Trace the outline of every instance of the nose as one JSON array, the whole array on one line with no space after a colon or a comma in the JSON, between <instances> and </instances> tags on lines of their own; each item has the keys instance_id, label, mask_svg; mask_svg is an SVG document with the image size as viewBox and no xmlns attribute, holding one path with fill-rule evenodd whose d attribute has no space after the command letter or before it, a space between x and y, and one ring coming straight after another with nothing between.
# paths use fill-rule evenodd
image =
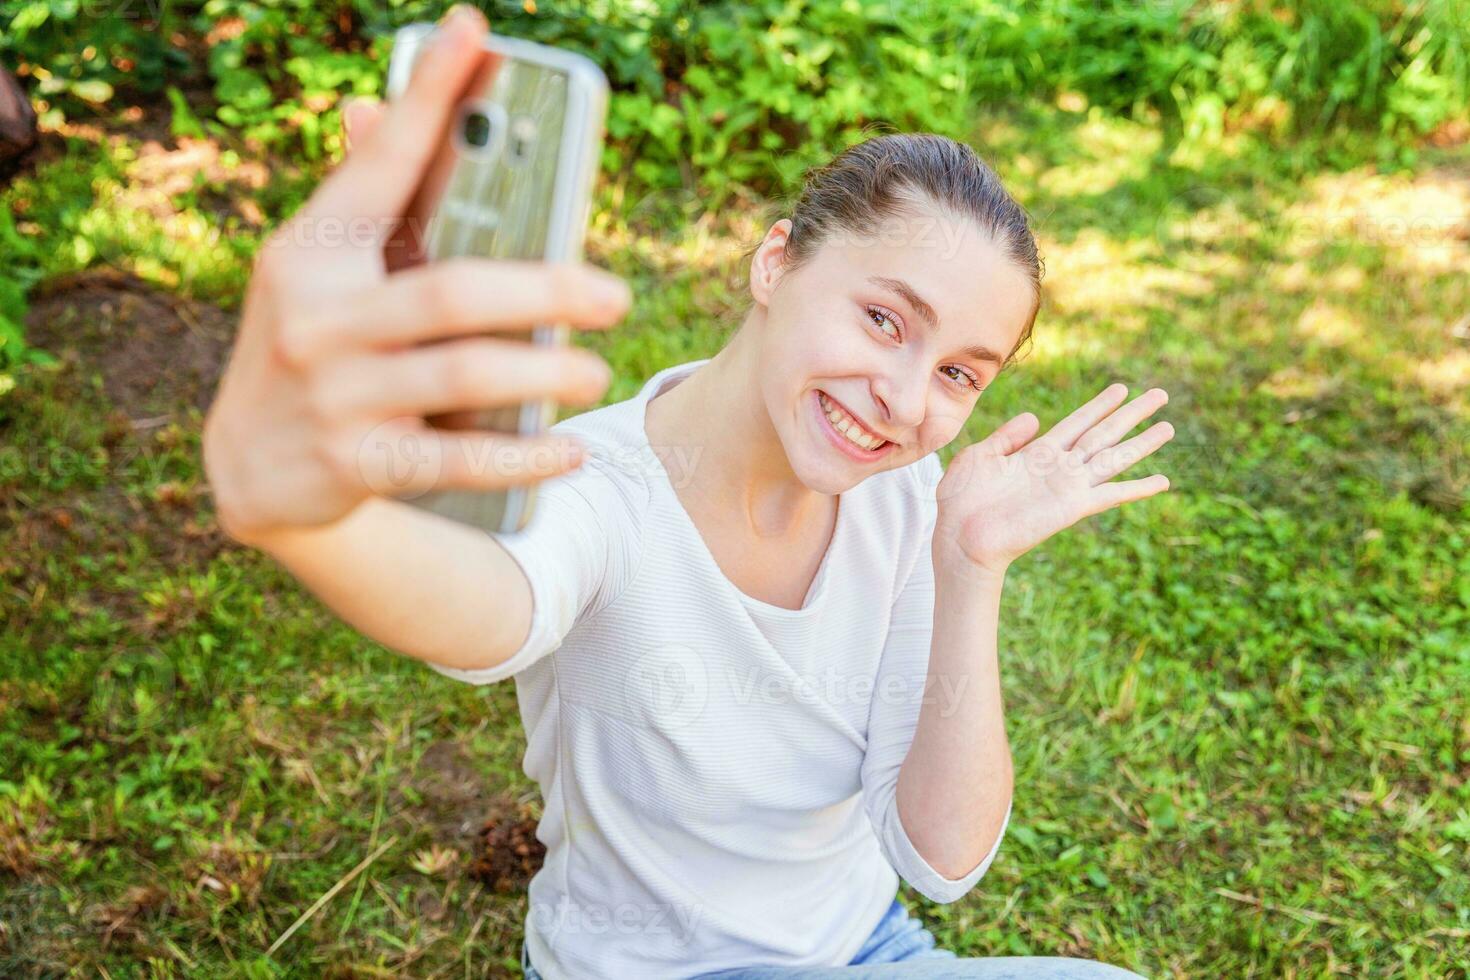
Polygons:
<instances>
[{"instance_id":1,"label":"nose","mask_svg":"<svg viewBox=\"0 0 1470 980\"><path fill-rule=\"evenodd\" d=\"M871 382L871 391L884 423L891 429L916 428L925 416L928 375L916 376L916 372L910 372L874 375Z\"/></svg>"}]
</instances>

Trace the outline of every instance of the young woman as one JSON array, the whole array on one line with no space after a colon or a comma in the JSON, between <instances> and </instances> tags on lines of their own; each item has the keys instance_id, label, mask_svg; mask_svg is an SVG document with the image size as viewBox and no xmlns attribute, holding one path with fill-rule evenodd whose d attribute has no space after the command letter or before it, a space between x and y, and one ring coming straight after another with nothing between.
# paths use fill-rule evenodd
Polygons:
<instances>
[{"instance_id":1,"label":"young woman","mask_svg":"<svg viewBox=\"0 0 1470 980\"><path fill-rule=\"evenodd\" d=\"M1115 967L1061 958L962 960L940 949L895 898L899 877L936 902L958 900L989 868L1009 817L1012 781L997 662L997 623L1006 568L1022 553L1085 516L1168 489L1165 478L1113 479L1172 437L1166 422L1124 439L1167 400L1157 388L1125 404L1126 388L1114 383L1042 436L1035 415L1021 414L941 468L935 451L956 438L978 399L1029 334L1038 308L1040 263L1023 213L969 148L935 136L887 136L855 146L812 175L791 216L771 226L751 260L749 313L716 356L659 370L635 397L567 419L539 438L427 431L423 415L544 397L585 406L606 391L607 367L585 349L546 350L489 336L539 321L607 328L630 304L624 283L595 269L463 260L386 275L380 236L340 232L395 227L476 56L483 22L471 11L450 17L403 99L383 112L359 106L349 114L351 156L263 250L250 286L236 349L205 427L204 456L223 527L240 541L265 549L362 633L475 684L514 677L529 743L524 767L543 790L546 864L532 881L523 961L528 977L1131 977ZM435 485L488 489L541 480L536 516L526 531L482 534L391 499ZM370 449L413 434L427 455L408 473Z\"/></svg>"}]
</instances>

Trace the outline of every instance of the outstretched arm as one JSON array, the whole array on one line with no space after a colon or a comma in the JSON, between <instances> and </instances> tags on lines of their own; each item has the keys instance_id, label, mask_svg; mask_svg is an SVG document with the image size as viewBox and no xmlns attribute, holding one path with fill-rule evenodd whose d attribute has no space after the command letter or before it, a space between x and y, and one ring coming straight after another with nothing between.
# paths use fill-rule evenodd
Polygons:
<instances>
[{"instance_id":1,"label":"outstretched arm","mask_svg":"<svg viewBox=\"0 0 1470 980\"><path fill-rule=\"evenodd\" d=\"M381 112L356 113L350 156L262 247L247 292L239 334L203 432L204 463L221 526L231 537L273 555L346 621L387 646L442 666L493 669L522 645L531 630L532 589L511 554L487 534L419 511L397 499L447 487L489 492L570 473L578 466L579 442L553 432L531 436L428 427L426 416L550 398L562 404L591 404L605 391L611 375L601 357L576 347L547 347L494 336L545 322L604 329L618 320L630 302L626 283L589 266L459 258L389 273L384 248L407 219L411 200L453 116L466 82L481 67L485 23L473 9L451 15L401 98Z\"/></svg>"}]
</instances>

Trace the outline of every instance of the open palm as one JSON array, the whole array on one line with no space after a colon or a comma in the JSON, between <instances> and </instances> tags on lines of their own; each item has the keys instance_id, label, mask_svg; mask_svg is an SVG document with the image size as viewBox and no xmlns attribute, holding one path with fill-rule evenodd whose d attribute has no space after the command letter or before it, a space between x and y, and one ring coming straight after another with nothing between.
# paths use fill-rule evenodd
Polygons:
<instances>
[{"instance_id":1,"label":"open palm","mask_svg":"<svg viewBox=\"0 0 1470 980\"><path fill-rule=\"evenodd\" d=\"M1139 435L1119 443L1132 429L1168 402L1165 390L1153 388L1124 406L1129 389L1115 382L1038 438L1039 420L1030 412L1014 417L983 440L956 454L936 490L939 507L935 558L967 562L988 571L1003 572L1013 560L1051 536L1090 515L1167 490L1170 482L1161 474L1121 482L1112 479L1157 450L1175 435L1169 422L1158 422Z\"/></svg>"}]
</instances>

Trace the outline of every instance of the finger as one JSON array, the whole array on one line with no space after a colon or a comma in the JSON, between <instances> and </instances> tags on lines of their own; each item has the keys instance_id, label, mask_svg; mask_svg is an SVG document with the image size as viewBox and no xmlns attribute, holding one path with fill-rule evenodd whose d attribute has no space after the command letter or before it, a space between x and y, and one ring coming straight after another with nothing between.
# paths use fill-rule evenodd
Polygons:
<instances>
[{"instance_id":1,"label":"finger","mask_svg":"<svg viewBox=\"0 0 1470 980\"><path fill-rule=\"evenodd\" d=\"M363 417L421 416L547 399L566 404L592 403L606 391L612 373L603 359L591 351L569 347L540 346L513 340L479 338L411 348L400 352L363 354L335 360L325 368L313 394L313 408L320 418L338 421Z\"/></svg>"},{"instance_id":2,"label":"finger","mask_svg":"<svg viewBox=\"0 0 1470 980\"><path fill-rule=\"evenodd\" d=\"M1039 419L1032 412L1025 412L1007 421L979 444L983 451L1002 456L1009 455L1025 446L1035 435L1039 428Z\"/></svg>"},{"instance_id":3,"label":"finger","mask_svg":"<svg viewBox=\"0 0 1470 980\"><path fill-rule=\"evenodd\" d=\"M362 97L356 97L348 100L344 105L341 113L348 152L350 152L370 139L381 120L383 111L381 104Z\"/></svg>"},{"instance_id":4,"label":"finger","mask_svg":"<svg viewBox=\"0 0 1470 980\"><path fill-rule=\"evenodd\" d=\"M1137 398L1118 409L1086 432L1077 440L1074 448L1083 453L1083 459L1090 459L1094 454L1115 444L1142 421L1169 402L1167 392L1160 388L1151 388Z\"/></svg>"},{"instance_id":5,"label":"finger","mask_svg":"<svg viewBox=\"0 0 1470 980\"><path fill-rule=\"evenodd\" d=\"M432 491L449 489L492 490L541 481L576 468L584 459L585 449L577 438L550 434L523 437L477 432L444 433L423 425L422 420L402 418L377 427L362 441L356 463L366 486L378 495L410 499Z\"/></svg>"},{"instance_id":6,"label":"finger","mask_svg":"<svg viewBox=\"0 0 1470 980\"><path fill-rule=\"evenodd\" d=\"M1129 389L1121 383L1113 383L1054 426L1043 438L1064 450L1070 449L1080 436L1110 414L1126 397Z\"/></svg>"},{"instance_id":7,"label":"finger","mask_svg":"<svg viewBox=\"0 0 1470 980\"><path fill-rule=\"evenodd\" d=\"M1126 503L1152 496L1170 489L1170 481L1162 474L1155 474L1149 477L1135 480L1108 482L1094 488L1088 498L1089 504L1084 516L1090 516Z\"/></svg>"},{"instance_id":8,"label":"finger","mask_svg":"<svg viewBox=\"0 0 1470 980\"><path fill-rule=\"evenodd\" d=\"M495 330L523 330L535 325L564 323L585 328L604 328L624 315L632 299L627 285L622 279L589 265L457 258L396 272L381 283L315 313L310 320L283 327L282 347L291 363L314 363L327 353L350 348L384 348Z\"/></svg>"},{"instance_id":9,"label":"finger","mask_svg":"<svg viewBox=\"0 0 1470 980\"><path fill-rule=\"evenodd\" d=\"M480 44L487 28L482 14L470 7L458 7L436 30L415 63L415 69L402 96L389 105L371 138L364 141L348 160L327 178L310 206L315 215L350 216L386 221L401 216L439 144L462 95L478 72L491 70L492 63Z\"/></svg>"},{"instance_id":10,"label":"finger","mask_svg":"<svg viewBox=\"0 0 1470 980\"><path fill-rule=\"evenodd\" d=\"M1161 421L1138 435L1116 446L1100 450L1087 460L1086 466L1094 486L1109 480L1128 469L1156 451L1171 439L1175 433L1172 425L1166 421Z\"/></svg>"}]
</instances>

